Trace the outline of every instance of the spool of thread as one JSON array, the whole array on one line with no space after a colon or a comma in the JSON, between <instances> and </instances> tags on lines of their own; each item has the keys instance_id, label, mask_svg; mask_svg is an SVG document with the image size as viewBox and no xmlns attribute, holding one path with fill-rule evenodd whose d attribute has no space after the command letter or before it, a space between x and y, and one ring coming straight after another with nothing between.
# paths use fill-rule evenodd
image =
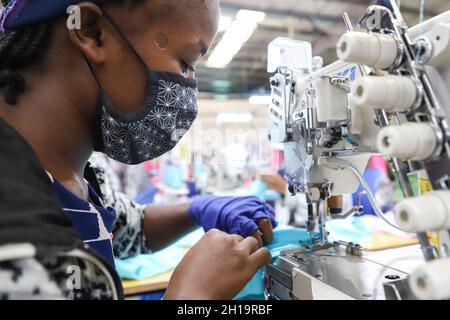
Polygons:
<instances>
[{"instance_id":1,"label":"spool of thread","mask_svg":"<svg viewBox=\"0 0 450 320\"><path fill-rule=\"evenodd\" d=\"M450 298L450 261L449 257L444 259L440 259L434 260L421 267L413 273L409 281L410 287L416 298L423 300L441 300Z\"/></svg>"},{"instance_id":2,"label":"spool of thread","mask_svg":"<svg viewBox=\"0 0 450 320\"><path fill-rule=\"evenodd\" d=\"M377 139L377 145L379 152L388 157L398 158L402 160L407 160L420 161L430 158L434 153L438 144L438 140L434 129L428 123L406 123L399 126L392 126L384 128L379 132Z\"/></svg>"},{"instance_id":3,"label":"spool of thread","mask_svg":"<svg viewBox=\"0 0 450 320\"><path fill-rule=\"evenodd\" d=\"M343 35L338 42L337 47L337 54L339 59L347 62L360 64L379 69L387 69L395 63L398 55L398 46L396 41L392 36L383 34L358 32L354 31L355 32L349 32Z\"/></svg>"},{"instance_id":4,"label":"spool of thread","mask_svg":"<svg viewBox=\"0 0 450 320\"><path fill-rule=\"evenodd\" d=\"M450 229L450 191L433 191L419 197L406 199L402 201L395 207L394 212L395 218L398 226L407 231L414 232L421 232L445 230Z\"/></svg>"},{"instance_id":5,"label":"spool of thread","mask_svg":"<svg viewBox=\"0 0 450 320\"><path fill-rule=\"evenodd\" d=\"M353 92L353 99L355 104L359 106L370 107L378 109L383 109L390 112L403 112L413 107L417 99L417 89L415 84L409 77L393 76L386 76L382 77L372 76L364 77L357 80L352 88Z\"/></svg>"}]
</instances>

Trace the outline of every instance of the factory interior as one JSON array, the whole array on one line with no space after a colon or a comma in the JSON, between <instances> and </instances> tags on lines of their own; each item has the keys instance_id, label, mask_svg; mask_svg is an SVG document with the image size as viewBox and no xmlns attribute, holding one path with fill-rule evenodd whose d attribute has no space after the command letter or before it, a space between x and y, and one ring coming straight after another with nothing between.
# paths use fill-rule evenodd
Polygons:
<instances>
[{"instance_id":1,"label":"factory interior","mask_svg":"<svg viewBox=\"0 0 450 320\"><path fill-rule=\"evenodd\" d=\"M141 0L84 0L3 0L0 23L0 221L0 300L223 300L246 301L311 300L450 300L450 0ZM141 28L141 21L149 13L148 27Z\"/></svg>"}]
</instances>

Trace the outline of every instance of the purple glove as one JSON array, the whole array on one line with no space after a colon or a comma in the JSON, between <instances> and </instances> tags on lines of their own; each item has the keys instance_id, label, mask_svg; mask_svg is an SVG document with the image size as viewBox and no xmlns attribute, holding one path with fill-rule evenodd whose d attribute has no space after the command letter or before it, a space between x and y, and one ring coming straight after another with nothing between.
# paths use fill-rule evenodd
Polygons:
<instances>
[{"instance_id":1,"label":"purple glove","mask_svg":"<svg viewBox=\"0 0 450 320\"><path fill-rule=\"evenodd\" d=\"M204 228L205 232L211 229L218 229L230 234L238 234L245 238L250 236L259 229L257 224L260 219L268 219L272 222L272 227L275 228L277 224L275 220L275 212L273 208L258 198L253 196L245 197L221 197L220 196L200 196L193 201L189 208L189 215L196 223Z\"/></svg>"}]
</instances>

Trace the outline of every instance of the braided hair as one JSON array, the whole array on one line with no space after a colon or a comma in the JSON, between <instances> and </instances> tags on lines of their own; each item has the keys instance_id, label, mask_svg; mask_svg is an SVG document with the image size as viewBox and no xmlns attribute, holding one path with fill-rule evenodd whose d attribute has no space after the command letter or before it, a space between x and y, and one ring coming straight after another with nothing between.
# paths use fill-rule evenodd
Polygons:
<instances>
[{"instance_id":1,"label":"braided hair","mask_svg":"<svg viewBox=\"0 0 450 320\"><path fill-rule=\"evenodd\" d=\"M0 33L0 90L3 94L5 102L11 105L16 105L18 97L25 92L26 86L26 82L20 71L42 60L47 51L51 41L53 28L55 20L50 20L17 28ZM112 0L108 3L121 4L139 4L145 0ZM13 0L1 0L4 7Z\"/></svg>"}]
</instances>

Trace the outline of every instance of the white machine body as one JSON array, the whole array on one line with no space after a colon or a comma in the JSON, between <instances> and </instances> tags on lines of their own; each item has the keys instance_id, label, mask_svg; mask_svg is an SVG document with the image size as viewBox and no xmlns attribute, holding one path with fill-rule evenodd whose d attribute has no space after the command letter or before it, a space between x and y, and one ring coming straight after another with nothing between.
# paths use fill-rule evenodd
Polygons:
<instances>
[{"instance_id":1,"label":"white machine body","mask_svg":"<svg viewBox=\"0 0 450 320\"><path fill-rule=\"evenodd\" d=\"M400 228L417 232L425 259L431 262L416 272L410 281L412 292L416 298L450 299L450 263L441 255L445 251L450 257L450 243L431 244L425 232L436 231L443 233L441 239L450 239L450 49L450 10L408 30L395 1L391 0L394 12L380 6L370 6L360 24L374 14L379 14L387 23L377 27L373 26L366 30L350 31L341 38L337 45L337 53L340 60L324 68L310 54L310 45L283 39L274 41L285 46L290 52L301 52L307 64L300 65L278 46L278 50L269 49L269 61L277 61L279 67L269 66L269 71L277 70L271 79L272 99L269 111L272 120L271 141L284 144L286 163L286 177L289 183L291 193L301 192L306 194L309 205L317 205L335 195L355 192L360 183L349 170L336 170L326 164L328 160L337 159L345 160L362 173L370 156L377 153L383 154L391 165L406 199L398 205L395 211L396 221ZM418 170L426 171L434 191L415 198L407 175ZM273 60L270 55L278 52ZM313 219L321 216L312 214Z\"/></svg>"},{"instance_id":2,"label":"white machine body","mask_svg":"<svg viewBox=\"0 0 450 320\"><path fill-rule=\"evenodd\" d=\"M349 96L352 82L362 76L361 71L357 65L345 63L340 61L318 70L319 66L313 64L313 72L308 74L306 69L301 70L295 67L287 68L285 62L271 80L272 88L272 102L269 108L272 124L270 134L272 142L283 143L285 152L287 177L294 192L304 192L309 194L310 189L320 189L327 195L313 201L324 200L329 196L355 192L360 184L351 172L332 170L319 164L320 158L337 157L342 157L348 160L361 170L365 169L370 156L370 152L375 150L376 144L376 135L379 130L373 122L373 112L359 108L353 108ZM309 43L293 42L293 44L309 47ZM313 56L305 57L308 61L314 61Z\"/></svg>"}]
</instances>

